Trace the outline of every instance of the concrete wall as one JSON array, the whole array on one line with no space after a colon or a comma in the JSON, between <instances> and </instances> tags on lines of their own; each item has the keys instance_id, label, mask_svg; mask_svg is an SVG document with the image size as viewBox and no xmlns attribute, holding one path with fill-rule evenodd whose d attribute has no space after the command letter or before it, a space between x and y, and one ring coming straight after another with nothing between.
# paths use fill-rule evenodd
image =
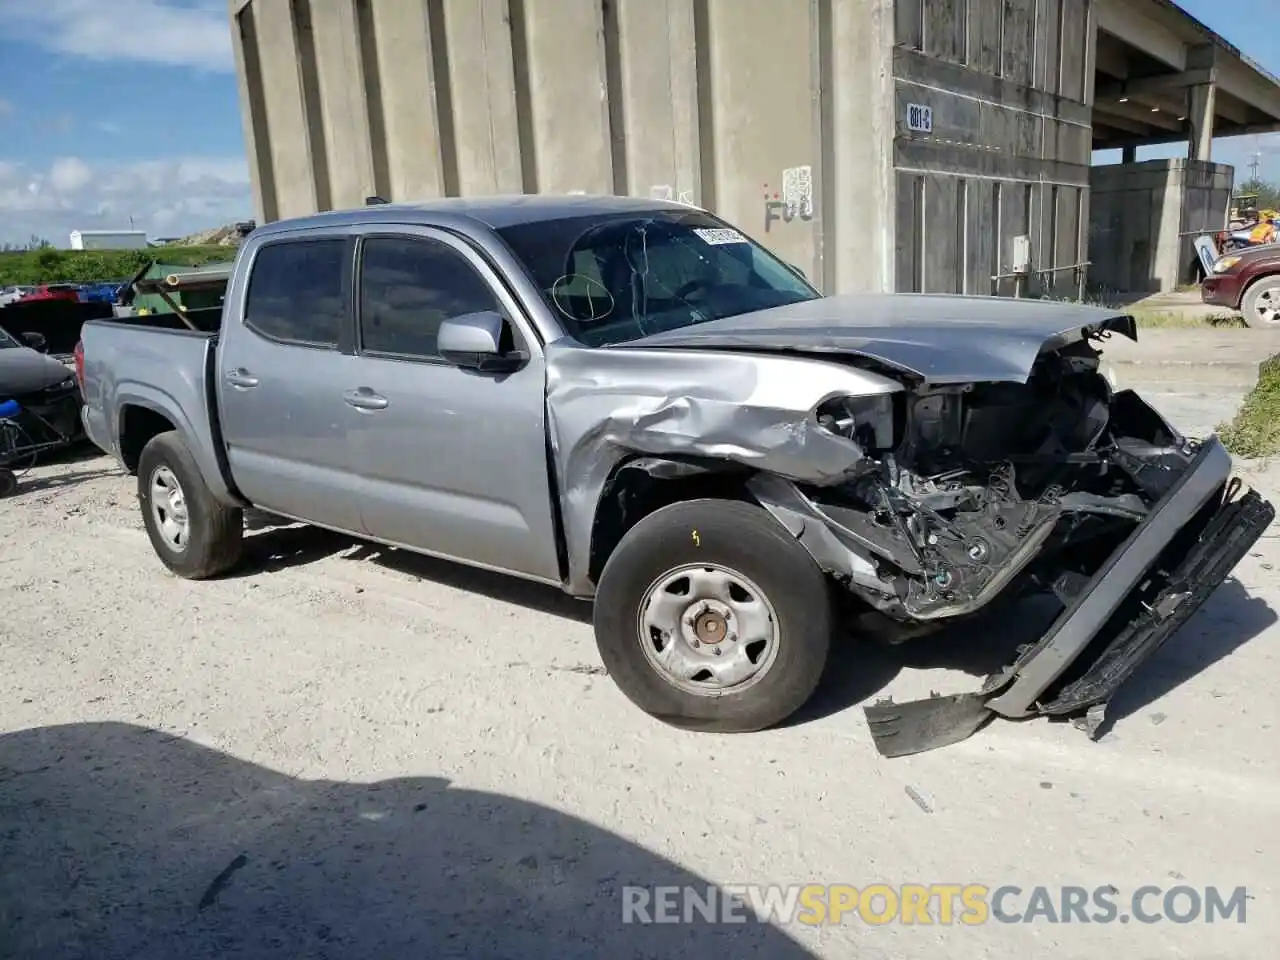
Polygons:
<instances>
[{"instance_id":1,"label":"concrete wall","mask_svg":"<svg viewBox=\"0 0 1280 960\"><path fill-rule=\"evenodd\" d=\"M1199 233L1223 230L1235 175L1232 166L1182 159L1171 159L1093 167L1092 173L1093 213L1089 223L1090 283L1111 290L1136 293L1166 291L1192 279L1191 265L1196 261L1193 239Z\"/></svg>"},{"instance_id":2,"label":"concrete wall","mask_svg":"<svg viewBox=\"0 0 1280 960\"><path fill-rule=\"evenodd\" d=\"M755 235L828 289L889 289L892 283L890 62L893 38L892 0L229 0L258 219L262 222L325 209L357 206L372 193L392 200L519 192L613 192L682 200L711 208Z\"/></svg>"},{"instance_id":3,"label":"concrete wall","mask_svg":"<svg viewBox=\"0 0 1280 960\"><path fill-rule=\"evenodd\" d=\"M713 210L759 238L830 292L893 289L990 293L992 275L1009 269L1013 236L1030 234L1038 269L1081 261L1081 223L1087 220L1093 41L1092 0L229 0L259 220L358 204L373 193L392 200L516 192L615 192L686 200ZM934 108L932 133L908 132L905 111L912 102Z\"/></svg>"},{"instance_id":4,"label":"concrete wall","mask_svg":"<svg viewBox=\"0 0 1280 960\"><path fill-rule=\"evenodd\" d=\"M905 291L992 293L992 276L1011 271L1015 236L1030 236L1033 270L1068 267L1086 259L1091 141L1090 131L1095 39L1092 0L897 0L894 62L896 132L893 155L896 184L896 288ZM1038 276L1032 290L1069 293L1076 285L1072 272ZM907 129L910 104L932 107L932 133ZM1012 293L1012 281L1003 281L996 292Z\"/></svg>"}]
</instances>

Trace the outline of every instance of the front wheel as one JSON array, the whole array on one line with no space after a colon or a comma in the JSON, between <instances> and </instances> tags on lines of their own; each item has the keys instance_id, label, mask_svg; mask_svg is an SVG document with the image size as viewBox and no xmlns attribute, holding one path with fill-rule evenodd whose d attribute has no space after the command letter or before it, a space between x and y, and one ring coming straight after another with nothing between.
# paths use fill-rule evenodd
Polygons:
<instances>
[{"instance_id":1,"label":"front wheel","mask_svg":"<svg viewBox=\"0 0 1280 960\"><path fill-rule=\"evenodd\" d=\"M138 494L146 530L157 555L168 569L186 579L206 579L227 571L239 561L243 532L243 515L241 510L224 505L213 496L188 448L175 430L154 436L146 445L139 458L137 474Z\"/></svg>"},{"instance_id":2,"label":"front wheel","mask_svg":"<svg viewBox=\"0 0 1280 960\"><path fill-rule=\"evenodd\" d=\"M1247 326L1255 328L1280 328L1280 276L1265 278L1255 283L1247 290L1241 305L1241 311Z\"/></svg>"},{"instance_id":3,"label":"front wheel","mask_svg":"<svg viewBox=\"0 0 1280 960\"><path fill-rule=\"evenodd\" d=\"M642 519L623 538L604 568L595 597L594 628L601 659L621 691L642 710L674 726L720 732L750 732L778 724L804 704L816 688L826 662L833 625L828 580L804 548L762 508L743 502L703 499L669 505Z\"/></svg>"}]
</instances>

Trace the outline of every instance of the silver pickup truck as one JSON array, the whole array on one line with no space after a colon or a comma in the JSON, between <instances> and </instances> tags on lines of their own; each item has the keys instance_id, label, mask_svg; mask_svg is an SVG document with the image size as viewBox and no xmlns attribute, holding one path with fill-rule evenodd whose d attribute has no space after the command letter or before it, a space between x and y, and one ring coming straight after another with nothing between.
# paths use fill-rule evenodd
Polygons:
<instances>
[{"instance_id":1,"label":"silver pickup truck","mask_svg":"<svg viewBox=\"0 0 1280 960\"><path fill-rule=\"evenodd\" d=\"M1075 305L951 296L821 296L800 273L714 215L684 205L620 197L498 197L370 207L266 225L246 239L228 283L220 329L215 335L90 321L80 344L85 429L136 475L144 525L163 564L188 579L215 577L238 562L246 506L368 539L551 584L593 602L599 655L621 690L642 709L674 725L720 731L752 731L780 722L806 702L822 676L834 628L851 625L904 642L1028 591L1057 596L1062 611L1047 633L973 693L867 709L879 750L894 756L958 740L994 716L1097 714L1116 688L1224 579L1273 517L1272 507L1230 480L1231 460L1217 439L1186 440L1133 392L1115 392L1098 370L1100 342L1137 333L1128 316Z\"/></svg>"}]
</instances>

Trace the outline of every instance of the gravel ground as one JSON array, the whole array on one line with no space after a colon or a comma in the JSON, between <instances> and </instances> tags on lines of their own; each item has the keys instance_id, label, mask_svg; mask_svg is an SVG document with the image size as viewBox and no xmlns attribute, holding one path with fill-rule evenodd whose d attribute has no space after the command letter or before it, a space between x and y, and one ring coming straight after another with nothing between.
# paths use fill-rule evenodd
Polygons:
<instances>
[{"instance_id":1,"label":"gravel ground","mask_svg":"<svg viewBox=\"0 0 1280 960\"><path fill-rule=\"evenodd\" d=\"M877 757L856 704L889 693L900 699L972 688L981 674L1004 660L1025 624L1006 617L953 642L931 641L905 650L841 649L812 709L783 730L729 737L674 732L634 710L601 673L585 606L550 591L297 527L254 530L244 573L208 584L182 581L163 571L142 531L132 483L105 458L88 457L36 469L0 508L0 677L0 956L69 958L625 956L896 957L1243 957L1272 955L1277 937L1280 706L1276 705L1280 532L1274 528L1200 613L1113 702L1111 732L1095 744L1067 724L997 722L961 745L893 762ZM623 885L713 883L971 883L1118 888L1120 906L1141 885L1248 887L1246 922L933 925L621 925ZM1280 472L1246 469L1274 499Z\"/></svg>"}]
</instances>

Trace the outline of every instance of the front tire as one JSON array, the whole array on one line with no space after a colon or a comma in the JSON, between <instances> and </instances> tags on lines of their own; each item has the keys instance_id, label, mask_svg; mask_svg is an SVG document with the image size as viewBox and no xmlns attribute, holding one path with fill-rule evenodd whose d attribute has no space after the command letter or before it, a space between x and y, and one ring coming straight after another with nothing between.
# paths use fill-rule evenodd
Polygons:
<instances>
[{"instance_id":1,"label":"front tire","mask_svg":"<svg viewBox=\"0 0 1280 960\"><path fill-rule=\"evenodd\" d=\"M826 663L833 625L828 581L806 550L760 506L734 501L702 499L669 505L646 517L628 531L604 567L595 597L594 624L599 654L618 687L640 709L676 727L719 732L751 732L777 724L799 709L815 690Z\"/></svg>"},{"instance_id":2,"label":"front tire","mask_svg":"<svg viewBox=\"0 0 1280 960\"><path fill-rule=\"evenodd\" d=\"M1241 311L1246 324L1252 328L1274 329L1280 327L1280 276L1263 278L1248 288L1241 305Z\"/></svg>"},{"instance_id":3,"label":"front tire","mask_svg":"<svg viewBox=\"0 0 1280 960\"><path fill-rule=\"evenodd\" d=\"M146 444L139 458L137 474L138 494L146 529L156 554L168 569L183 578L195 580L210 578L231 569L240 560L243 531L243 511L222 504L211 493L193 456L175 430L156 435Z\"/></svg>"}]
</instances>

